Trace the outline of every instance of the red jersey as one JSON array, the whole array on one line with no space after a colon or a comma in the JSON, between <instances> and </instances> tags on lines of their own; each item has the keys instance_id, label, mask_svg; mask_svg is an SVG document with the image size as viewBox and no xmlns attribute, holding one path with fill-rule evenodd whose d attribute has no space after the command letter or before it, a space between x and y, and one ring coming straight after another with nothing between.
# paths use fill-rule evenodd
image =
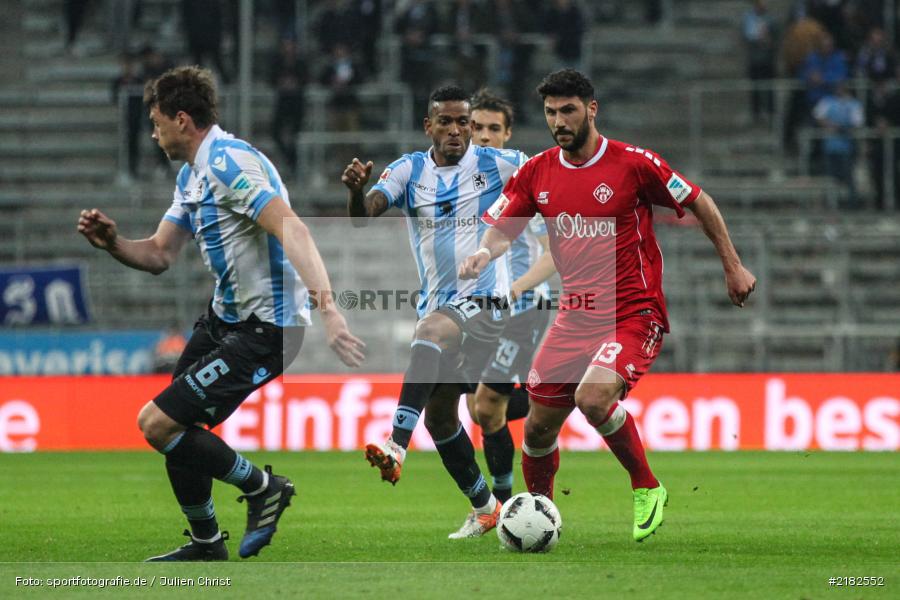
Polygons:
<instances>
[{"instance_id":1,"label":"red jersey","mask_svg":"<svg viewBox=\"0 0 900 600\"><path fill-rule=\"evenodd\" d=\"M588 323L575 318L575 313L610 324L648 309L656 312L668 332L668 322L662 286L663 258L654 233L652 210L653 204L671 208L682 218L685 207L696 199L701 190L654 153L641 148L601 136L597 151L591 159L579 166L566 161L559 146L549 149L528 160L509 181L497 202L485 215L485 221L495 226L511 239L515 239L535 213L543 214L548 230L551 252L563 286L560 308L574 314L561 320L577 327Z\"/></svg>"}]
</instances>

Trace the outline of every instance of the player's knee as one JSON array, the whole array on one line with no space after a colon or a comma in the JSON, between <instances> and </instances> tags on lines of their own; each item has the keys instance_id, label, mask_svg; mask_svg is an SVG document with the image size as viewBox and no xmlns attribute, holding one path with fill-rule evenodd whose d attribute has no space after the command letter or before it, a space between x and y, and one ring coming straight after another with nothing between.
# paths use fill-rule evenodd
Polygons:
<instances>
[{"instance_id":1,"label":"player's knee","mask_svg":"<svg viewBox=\"0 0 900 600\"><path fill-rule=\"evenodd\" d=\"M172 432L165 419L160 417L161 413L152 403L147 403L138 415L137 424L145 439L150 445L157 449L164 447L171 437Z\"/></svg>"},{"instance_id":2,"label":"player's knee","mask_svg":"<svg viewBox=\"0 0 900 600\"><path fill-rule=\"evenodd\" d=\"M584 415L587 421L595 427L604 422L609 411L621 395L621 386L617 384L592 384L590 385L579 385L575 393L575 403L577 407Z\"/></svg>"},{"instance_id":3,"label":"player's knee","mask_svg":"<svg viewBox=\"0 0 900 600\"><path fill-rule=\"evenodd\" d=\"M543 448L551 446L558 436L559 431L559 427L549 423L545 423L530 415L525 419L524 430L524 440L527 445L533 448Z\"/></svg>"},{"instance_id":4,"label":"player's knee","mask_svg":"<svg viewBox=\"0 0 900 600\"><path fill-rule=\"evenodd\" d=\"M425 416L425 424L426 428L433 440L440 440L448 438L455 433L459 425L458 420L453 418L442 412L438 411L434 412L430 411L426 411Z\"/></svg>"},{"instance_id":5,"label":"player's knee","mask_svg":"<svg viewBox=\"0 0 900 600\"><path fill-rule=\"evenodd\" d=\"M505 422L505 413L506 405L504 396L485 386L481 385L475 399L475 419L480 425L486 433L493 433L502 427Z\"/></svg>"},{"instance_id":6,"label":"player's knee","mask_svg":"<svg viewBox=\"0 0 900 600\"><path fill-rule=\"evenodd\" d=\"M448 348L451 335L450 330L441 323L427 318L420 321L416 326L415 335L416 339L429 342L440 346L443 351Z\"/></svg>"}]
</instances>

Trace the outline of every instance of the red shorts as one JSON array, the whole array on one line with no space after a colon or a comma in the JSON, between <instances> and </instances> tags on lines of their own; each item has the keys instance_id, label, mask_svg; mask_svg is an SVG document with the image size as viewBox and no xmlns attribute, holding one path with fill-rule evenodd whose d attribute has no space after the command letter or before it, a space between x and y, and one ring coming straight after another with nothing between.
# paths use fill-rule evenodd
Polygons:
<instances>
[{"instance_id":1,"label":"red shorts","mask_svg":"<svg viewBox=\"0 0 900 600\"><path fill-rule=\"evenodd\" d=\"M662 320L647 310L643 313L627 317L617 322L614 327L596 328L574 327L563 318L555 321L534 360L527 382L527 389L532 399L541 404L553 407L574 407L574 393L589 365L609 370L610 384L618 378L625 383L625 396L648 370L659 353L662 345L663 329Z\"/></svg>"}]
</instances>

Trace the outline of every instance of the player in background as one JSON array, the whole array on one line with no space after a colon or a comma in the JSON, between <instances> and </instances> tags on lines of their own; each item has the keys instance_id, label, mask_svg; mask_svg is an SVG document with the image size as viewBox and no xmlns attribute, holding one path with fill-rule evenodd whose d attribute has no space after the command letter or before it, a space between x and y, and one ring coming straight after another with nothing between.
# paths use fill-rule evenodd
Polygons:
<instances>
[{"instance_id":1,"label":"player in background","mask_svg":"<svg viewBox=\"0 0 900 600\"><path fill-rule=\"evenodd\" d=\"M500 507L477 466L473 444L458 418L460 394L473 391L507 321L509 280L504 262L489 266L474 280L460 280L457 275L458 260L475 251L486 227L479 216L496 201L505 183L526 159L520 151L486 148L471 144L470 97L458 86L445 86L431 93L423 128L433 144L429 151L407 154L388 165L370 191L363 193L374 164L354 159L345 169L341 179L349 190L348 212L355 226L363 226L393 206L402 210L407 219L411 247L420 275L421 293L417 308L418 321L390 438L381 445L367 444L366 459L380 471L382 479L397 484L412 434L424 408L425 424L450 475L471 504L472 510L459 530L449 535L454 539L479 536L495 527Z\"/></svg>"},{"instance_id":2,"label":"player in background","mask_svg":"<svg viewBox=\"0 0 900 600\"><path fill-rule=\"evenodd\" d=\"M467 406L472 419L481 426L485 458L492 477L492 492L501 504L512 496L514 444L507 422L524 418L529 410L528 396L524 386L534 353L547 328L549 317L547 302L549 291L546 281L556 271L548 251L548 240L546 227L541 217L536 216L512 245L505 257L511 280L510 295L513 302L511 318L499 340L495 352L482 376L475 394L466 394ZM478 145L502 149L512 136L513 114L512 104L482 89L472 99L471 116L473 139ZM513 386L517 381L522 387Z\"/></svg>"},{"instance_id":3,"label":"player in background","mask_svg":"<svg viewBox=\"0 0 900 600\"><path fill-rule=\"evenodd\" d=\"M597 104L591 82L580 72L568 69L549 74L538 87L548 125L557 145L535 156L519 170L485 218L494 224L483 238L480 249L460 264L461 277L476 277L507 249L533 215L540 212L548 224L551 252L564 288L559 312L536 357L526 385L533 405L526 420L523 450L523 474L529 490L552 496L554 478L559 466L558 432L576 405L630 475L634 502L633 539L641 542L661 525L668 493L650 469L632 416L619 403L649 368L659 352L668 324L662 286L662 258L652 225L652 204L673 209L680 218L689 207L714 245L723 263L727 293L734 304L742 307L757 282L754 276L745 268L731 242L725 223L712 198L650 151L603 137L595 127Z\"/></svg>"},{"instance_id":4,"label":"player in background","mask_svg":"<svg viewBox=\"0 0 900 600\"><path fill-rule=\"evenodd\" d=\"M292 480L253 465L208 429L225 421L251 392L281 373L299 352L305 326L309 324L309 305L317 305L326 329L328 343L345 364L356 367L361 363L363 344L349 332L345 320L331 301L329 278L310 233L290 207L287 191L272 163L256 149L222 130L217 124L216 92L210 71L196 67L181 67L166 72L146 85L144 98L153 124L153 138L172 161L185 161L178 175L172 203L152 237L132 241L119 235L116 223L98 209L82 210L77 228L93 246L106 251L126 266L155 274L163 273L175 260L186 240L193 238L217 283L207 314L201 316L175 368L172 383L141 409L137 423L149 444L165 456L167 473L177 500L190 525L190 543L150 561L190 561L227 560L226 533L220 533L211 496L213 478L239 487L248 505L247 527L240 546L240 557L254 556L270 542L279 520L295 492Z\"/></svg>"}]
</instances>

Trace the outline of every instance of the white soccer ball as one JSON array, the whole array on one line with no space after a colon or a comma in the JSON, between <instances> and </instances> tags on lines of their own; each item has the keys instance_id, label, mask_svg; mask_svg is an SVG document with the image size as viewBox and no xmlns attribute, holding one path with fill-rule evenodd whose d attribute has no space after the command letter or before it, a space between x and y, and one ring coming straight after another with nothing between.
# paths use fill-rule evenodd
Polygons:
<instances>
[{"instance_id":1,"label":"white soccer ball","mask_svg":"<svg viewBox=\"0 0 900 600\"><path fill-rule=\"evenodd\" d=\"M546 552L552 549L557 543L561 534L562 520L558 509L552 501L545 496L535 493L524 492L513 496L502 505L499 522L496 528L502 546L508 550L516 552Z\"/></svg>"}]
</instances>

